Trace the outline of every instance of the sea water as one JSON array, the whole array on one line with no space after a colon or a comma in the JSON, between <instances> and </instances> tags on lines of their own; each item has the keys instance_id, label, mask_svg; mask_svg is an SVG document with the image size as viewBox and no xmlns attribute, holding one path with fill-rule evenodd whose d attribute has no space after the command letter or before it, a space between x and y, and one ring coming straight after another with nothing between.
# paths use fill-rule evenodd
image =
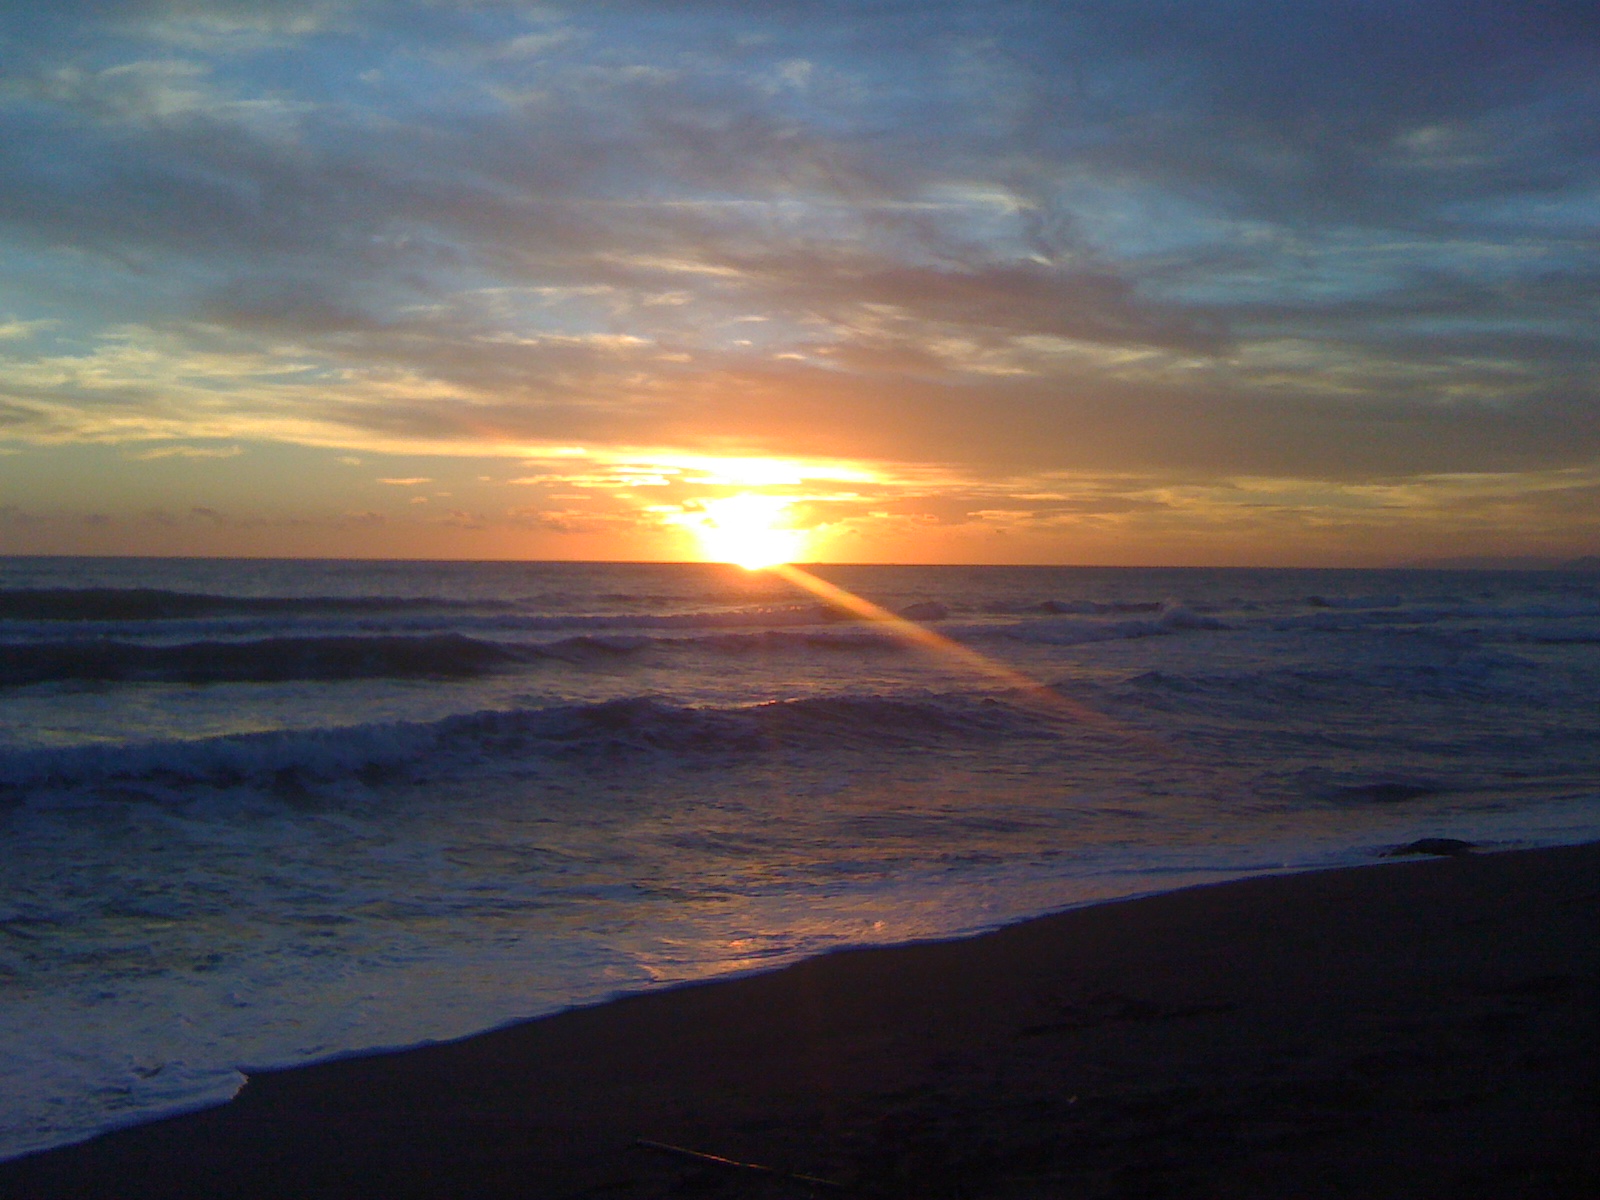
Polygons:
<instances>
[{"instance_id":1,"label":"sea water","mask_svg":"<svg viewBox=\"0 0 1600 1200\"><path fill-rule=\"evenodd\" d=\"M776 965L839 947L958 935L1071 905L1251 874L1373 861L1410 839L1451 836L1499 849L1600 837L1600 576L1556 573L835 566L814 573L971 651L951 653L826 605L776 575L715 565L0 559L0 1157L72 1141L126 1123L228 1099L249 1070L446 1038L630 991Z\"/></svg>"}]
</instances>

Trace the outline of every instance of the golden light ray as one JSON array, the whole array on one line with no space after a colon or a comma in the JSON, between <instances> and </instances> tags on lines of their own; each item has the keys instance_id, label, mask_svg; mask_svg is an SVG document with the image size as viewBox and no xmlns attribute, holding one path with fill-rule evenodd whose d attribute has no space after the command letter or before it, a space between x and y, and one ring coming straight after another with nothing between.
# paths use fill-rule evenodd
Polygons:
<instances>
[{"instance_id":1,"label":"golden light ray","mask_svg":"<svg viewBox=\"0 0 1600 1200\"><path fill-rule=\"evenodd\" d=\"M979 674L988 676L1019 692L1028 702L1054 716L1064 716L1108 731L1162 756L1173 753L1168 746L1147 734L1131 728L1011 668L921 624L894 613L787 562L769 563L765 568L830 604L887 627L893 634L917 646L951 658Z\"/></svg>"},{"instance_id":2,"label":"golden light ray","mask_svg":"<svg viewBox=\"0 0 1600 1200\"><path fill-rule=\"evenodd\" d=\"M924 625L894 613L798 567L792 562L807 539L807 532L782 525L794 501L783 497L748 492L703 503L699 510L671 515L667 520L694 530L707 560L734 563L748 570L768 570L837 608L887 628L895 636L918 647L953 660L974 673L1000 682L1030 705L1055 717L1064 717L1109 731L1163 756L1172 752L1163 744L1026 675Z\"/></svg>"}]
</instances>

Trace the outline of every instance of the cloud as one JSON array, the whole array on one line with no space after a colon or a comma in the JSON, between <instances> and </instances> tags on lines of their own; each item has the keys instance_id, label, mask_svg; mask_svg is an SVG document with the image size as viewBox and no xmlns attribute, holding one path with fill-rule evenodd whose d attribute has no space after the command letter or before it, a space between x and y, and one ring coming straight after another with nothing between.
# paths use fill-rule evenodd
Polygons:
<instances>
[{"instance_id":1,"label":"cloud","mask_svg":"<svg viewBox=\"0 0 1600 1200\"><path fill-rule=\"evenodd\" d=\"M1589 68L1600 37L1592 5L1414 1L1373 20L1364 6L998 0L976 21L968 5L686 0L669 8L610 0L557 13L512 4L152 3L44 6L11 26L18 70L0 91L0 257L41 281L0 324L0 429L20 444L210 439L309 444L350 452L524 455L576 444L599 466L565 471L566 486L617 491L676 482L607 472L631 451L850 460L899 478L927 468L991 481L1068 472L1148 478L1287 478L1387 488L1398 480L1579 470L1600 459L1597 197L1600 91ZM1033 506L966 496L989 524L1027 525L1183 506L1142 496Z\"/></svg>"},{"instance_id":2,"label":"cloud","mask_svg":"<svg viewBox=\"0 0 1600 1200\"><path fill-rule=\"evenodd\" d=\"M13 340L29 338L40 332L56 327L58 322L51 320L37 320L31 321L11 320L0 324L0 340Z\"/></svg>"},{"instance_id":3,"label":"cloud","mask_svg":"<svg viewBox=\"0 0 1600 1200\"><path fill-rule=\"evenodd\" d=\"M185 445L172 445L155 447L138 451L129 452L128 457L138 461L148 461L172 458L195 459L225 459L237 457L244 452L240 446L208 447Z\"/></svg>"},{"instance_id":4,"label":"cloud","mask_svg":"<svg viewBox=\"0 0 1600 1200\"><path fill-rule=\"evenodd\" d=\"M506 516L514 525L567 535L585 535L613 533L619 530L630 530L641 525L641 518L636 514L594 512L580 509L548 510L530 507L507 509Z\"/></svg>"}]
</instances>

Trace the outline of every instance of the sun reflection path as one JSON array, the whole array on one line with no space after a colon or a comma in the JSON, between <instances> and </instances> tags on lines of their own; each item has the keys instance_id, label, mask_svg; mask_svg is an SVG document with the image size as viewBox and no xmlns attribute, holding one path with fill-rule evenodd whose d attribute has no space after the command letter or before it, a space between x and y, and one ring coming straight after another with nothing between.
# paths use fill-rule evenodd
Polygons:
<instances>
[{"instance_id":1,"label":"sun reflection path","mask_svg":"<svg viewBox=\"0 0 1600 1200\"><path fill-rule=\"evenodd\" d=\"M828 603L886 627L898 637L930 651L954 659L971 670L994 679L1015 690L1028 705L1055 717L1064 717L1111 732L1163 758L1173 753L1172 747L1144 732L1130 727L1070 697L917 622L904 618L790 563L771 563L763 567Z\"/></svg>"}]
</instances>

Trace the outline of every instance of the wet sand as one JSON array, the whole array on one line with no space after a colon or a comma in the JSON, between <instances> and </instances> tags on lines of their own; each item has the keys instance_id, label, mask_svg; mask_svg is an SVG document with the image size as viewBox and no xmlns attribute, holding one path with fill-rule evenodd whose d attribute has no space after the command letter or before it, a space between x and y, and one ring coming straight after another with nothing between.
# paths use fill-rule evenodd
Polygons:
<instances>
[{"instance_id":1,"label":"wet sand","mask_svg":"<svg viewBox=\"0 0 1600 1200\"><path fill-rule=\"evenodd\" d=\"M1219 885L1067 912L962 941L839 953L765 975L632 997L443 1045L255 1076L233 1103L0 1165L0 1196L49 1198L744 1197L1332 1197L1600 1197L1600 845L1412 861ZM770 1168L766 1173L659 1148L663 1144Z\"/></svg>"}]
</instances>

